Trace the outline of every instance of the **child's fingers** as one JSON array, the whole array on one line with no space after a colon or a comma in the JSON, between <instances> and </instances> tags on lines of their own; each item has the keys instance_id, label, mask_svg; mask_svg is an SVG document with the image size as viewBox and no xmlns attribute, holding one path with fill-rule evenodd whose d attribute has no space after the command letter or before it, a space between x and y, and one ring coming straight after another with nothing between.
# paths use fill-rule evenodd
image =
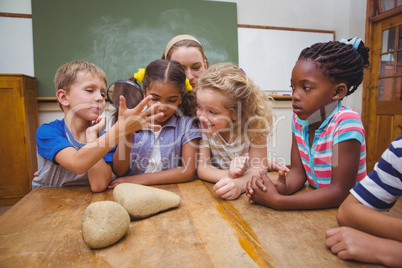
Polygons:
<instances>
[{"instance_id":1,"label":"child's fingers","mask_svg":"<svg viewBox=\"0 0 402 268\"><path fill-rule=\"evenodd\" d=\"M153 95L149 95L143 99L134 109L137 110L142 111L144 108L149 102L153 97L151 96Z\"/></svg>"},{"instance_id":2,"label":"child's fingers","mask_svg":"<svg viewBox=\"0 0 402 268\"><path fill-rule=\"evenodd\" d=\"M336 232L334 235L327 237L326 238L325 243L326 247L330 248L332 252L336 254L337 253L341 250L342 246L342 242Z\"/></svg>"},{"instance_id":3,"label":"child's fingers","mask_svg":"<svg viewBox=\"0 0 402 268\"><path fill-rule=\"evenodd\" d=\"M288 167L282 164L280 164L280 169L278 170L285 172L289 172L290 170Z\"/></svg>"},{"instance_id":4,"label":"child's fingers","mask_svg":"<svg viewBox=\"0 0 402 268\"><path fill-rule=\"evenodd\" d=\"M279 173L278 171L278 182L285 184L286 184L286 175L284 171L280 171Z\"/></svg>"},{"instance_id":5,"label":"child's fingers","mask_svg":"<svg viewBox=\"0 0 402 268\"><path fill-rule=\"evenodd\" d=\"M267 187L271 187L274 186L273 183L269 177L267 173L262 170L260 170L260 172L261 178L264 184L264 191L268 190L267 189Z\"/></svg>"},{"instance_id":6,"label":"child's fingers","mask_svg":"<svg viewBox=\"0 0 402 268\"><path fill-rule=\"evenodd\" d=\"M213 190L216 191L225 185L226 185L226 180L221 180L223 179L219 180L213 187Z\"/></svg>"},{"instance_id":7,"label":"child's fingers","mask_svg":"<svg viewBox=\"0 0 402 268\"><path fill-rule=\"evenodd\" d=\"M98 133L101 133L104 129L105 131L106 125L106 118L104 117L98 117L97 121L98 127Z\"/></svg>"},{"instance_id":8,"label":"child's fingers","mask_svg":"<svg viewBox=\"0 0 402 268\"><path fill-rule=\"evenodd\" d=\"M160 125L149 124L148 123L147 128L152 129L156 131L158 131L162 128L161 127Z\"/></svg>"},{"instance_id":9,"label":"child's fingers","mask_svg":"<svg viewBox=\"0 0 402 268\"><path fill-rule=\"evenodd\" d=\"M229 187L228 188L226 183L222 183L222 180L221 180L215 184L213 188L213 189L216 193L216 194L220 196L221 198L226 199L227 197L226 195L230 192L230 188Z\"/></svg>"},{"instance_id":10,"label":"child's fingers","mask_svg":"<svg viewBox=\"0 0 402 268\"><path fill-rule=\"evenodd\" d=\"M145 117L146 122L150 123L151 124L157 120L163 117L164 115L161 111L160 113L152 115L153 116L148 116L145 114L142 115ZM146 113L147 113L147 111L143 111Z\"/></svg>"},{"instance_id":11,"label":"child's fingers","mask_svg":"<svg viewBox=\"0 0 402 268\"><path fill-rule=\"evenodd\" d=\"M325 234L327 239L329 237L330 237L334 235L339 232L339 227L335 228L333 228L326 230Z\"/></svg>"},{"instance_id":12,"label":"child's fingers","mask_svg":"<svg viewBox=\"0 0 402 268\"><path fill-rule=\"evenodd\" d=\"M162 104L159 102L157 103L156 103L152 105L144 110L142 110L141 115L143 117L147 117L147 118L151 116L149 115L155 114L156 109Z\"/></svg>"},{"instance_id":13,"label":"child's fingers","mask_svg":"<svg viewBox=\"0 0 402 268\"><path fill-rule=\"evenodd\" d=\"M262 179L257 179L255 183L258 188L263 191L266 192L267 189L265 184L264 183Z\"/></svg>"},{"instance_id":14,"label":"child's fingers","mask_svg":"<svg viewBox=\"0 0 402 268\"><path fill-rule=\"evenodd\" d=\"M249 157L247 156L240 156L242 157L237 157L231 161L229 171L230 176L234 178L241 176L245 171L247 167Z\"/></svg>"},{"instance_id":15,"label":"child's fingers","mask_svg":"<svg viewBox=\"0 0 402 268\"><path fill-rule=\"evenodd\" d=\"M121 113L127 109L126 104L126 100L124 96L122 95L121 94L119 101L119 114Z\"/></svg>"},{"instance_id":16,"label":"child's fingers","mask_svg":"<svg viewBox=\"0 0 402 268\"><path fill-rule=\"evenodd\" d=\"M251 195L255 194L254 193L254 192L251 186L251 181L252 179L246 183L246 194L248 198L251 198Z\"/></svg>"}]
</instances>

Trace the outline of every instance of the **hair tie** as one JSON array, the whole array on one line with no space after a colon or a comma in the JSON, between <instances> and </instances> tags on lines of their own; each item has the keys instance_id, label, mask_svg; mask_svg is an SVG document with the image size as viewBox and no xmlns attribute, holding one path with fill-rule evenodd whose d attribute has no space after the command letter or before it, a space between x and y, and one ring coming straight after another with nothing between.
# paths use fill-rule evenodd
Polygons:
<instances>
[{"instance_id":1,"label":"hair tie","mask_svg":"<svg viewBox=\"0 0 402 268\"><path fill-rule=\"evenodd\" d=\"M338 42L344 43L348 45L352 45L356 52L358 53L358 48L362 39L355 37L353 38L352 39L348 41L347 39L342 39Z\"/></svg>"},{"instance_id":2,"label":"hair tie","mask_svg":"<svg viewBox=\"0 0 402 268\"><path fill-rule=\"evenodd\" d=\"M137 73L134 73L133 77L138 81L142 83L144 79L145 73L145 69L143 68L139 68ZM193 88L190 83L188 78L186 78L185 82L186 86L186 90L188 91L192 91L193 89Z\"/></svg>"},{"instance_id":3,"label":"hair tie","mask_svg":"<svg viewBox=\"0 0 402 268\"><path fill-rule=\"evenodd\" d=\"M187 91L192 91L193 89L193 88L190 83L188 78L186 78L185 82Z\"/></svg>"},{"instance_id":4,"label":"hair tie","mask_svg":"<svg viewBox=\"0 0 402 268\"><path fill-rule=\"evenodd\" d=\"M176 44L178 42L185 40L191 40L197 42L202 48L204 51L204 48L202 44L194 37L190 35L184 34L180 35L178 35L174 37L169 41L164 50L162 57L162 59L167 59L167 55L169 52L172 46Z\"/></svg>"},{"instance_id":5,"label":"hair tie","mask_svg":"<svg viewBox=\"0 0 402 268\"><path fill-rule=\"evenodd\" d=\"M144 79L145 73L145 69L143 68L139 68L137 73L136 74L135 72L133 77L138 81L142 83Z\"/></svg>"}]
</instances>

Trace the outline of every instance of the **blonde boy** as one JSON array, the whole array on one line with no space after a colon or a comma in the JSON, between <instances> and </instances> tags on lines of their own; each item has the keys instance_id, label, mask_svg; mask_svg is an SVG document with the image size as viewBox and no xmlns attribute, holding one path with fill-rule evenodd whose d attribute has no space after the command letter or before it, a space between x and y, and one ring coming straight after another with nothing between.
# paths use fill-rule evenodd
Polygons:
<instances>
[{"instance_id":1,"label":"blonde boy","mask_svg":"<svg viewBox=\"0 0 402 268\"><path fill-rule=\"evenodd\" d=\"M64 119L51 122L40 126L36 132L38 155L38 176L33 179L32 188L47 186L57 186L90 185L93 192L105 191L112 178L111 163L115 145L127 135L145 127L152 128L157 127L148 123L161 115L147 116L152 112L152 107L142 111L151 98L145 98L135 109L127 109L124 97L120 98L119 120L105 134L106 118L99 116L104 112L107 79L104 71L93 63L82 61L74 61L62 65L57 71L55 77L56 96L64 115Z\"/></svg>"}]
</instances>

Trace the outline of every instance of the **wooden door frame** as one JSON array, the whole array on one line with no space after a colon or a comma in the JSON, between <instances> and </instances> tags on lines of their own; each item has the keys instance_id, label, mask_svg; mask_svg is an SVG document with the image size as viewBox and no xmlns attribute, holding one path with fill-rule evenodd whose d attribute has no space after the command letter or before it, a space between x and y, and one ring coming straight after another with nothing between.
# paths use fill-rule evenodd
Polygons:
<instances>
[{"instance_id":1,"label":"wooden door frame","mask_svg":"<svg viewBox=\"0 0 402 268\"><path fill-rule=\"evenodd\" d=\"M375 144L371 144L366 141L371 141L375 140L376 130L375 118L370 118L370 113L369 111L370 107L376 107L377 96L378 92L376 85L378 81L374 81L378 78L372 76L373 68L378 68L379 55L375 53L374 49L370 49L369 55L370 65L364 72L362 95L362 112L361 116L363 124L365 128L366 144L367 148L366 157L368 172L370 172L378 159L373 159L376 148ZM391 10L378 15L377 13L379 0L367 0L366 11L365 36L365 45L370 48L373 48L374 42L373 40L376 23L396 15L402 12L402 6L400 6Z\"/></svg>"},{"instance_id":2,"label":"wooden door frame","mask_svg":"<svg viewBox=\"0 0 402 268\"><path fill-rule=\"evenodd\" d=\"M373 50L370 50L369 55L370 64L368 68L364 72L362 87L362 112L361 116L362 120L365 130L366 146L367 146L366 159L368 169L367 172L371 171L372 162L371 155L369 151L374 149L367 141L371 140L371 136L374 135L375 137L375 128L373 133L372 123L370 125L370 117L369 108L373 101L375 102L375 98L371 97L375 92L375 88L372 84L373 77L371 75L372 69ZM365 35L365 45L370 48L373 46L373 33L374 23L371 18L372 18L374 13L375 7L375 0L367 0L366 12Z\"/></svg>"}]
</instances>

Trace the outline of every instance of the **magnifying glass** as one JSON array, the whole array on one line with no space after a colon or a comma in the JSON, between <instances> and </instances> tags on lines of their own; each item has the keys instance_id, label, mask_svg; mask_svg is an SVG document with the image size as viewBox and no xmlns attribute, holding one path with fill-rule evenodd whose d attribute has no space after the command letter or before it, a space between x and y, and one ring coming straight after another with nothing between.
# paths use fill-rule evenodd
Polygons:
<instances>
[{"instance_id":1,"label":"magnifying glass","mask_svg":"<svg viewBox=\"0 0 402 268\"><path fill-rule=\"evenodd\" d=\"M126 104L127 108L131 109L135 107L143 100L144 96L141 87L137 84L129 80L117 80L108 87L107 92L107 98L110 103L117 109L119 108L120 96L124 96L126 100Z\"/></svg>"}]
</instances>

